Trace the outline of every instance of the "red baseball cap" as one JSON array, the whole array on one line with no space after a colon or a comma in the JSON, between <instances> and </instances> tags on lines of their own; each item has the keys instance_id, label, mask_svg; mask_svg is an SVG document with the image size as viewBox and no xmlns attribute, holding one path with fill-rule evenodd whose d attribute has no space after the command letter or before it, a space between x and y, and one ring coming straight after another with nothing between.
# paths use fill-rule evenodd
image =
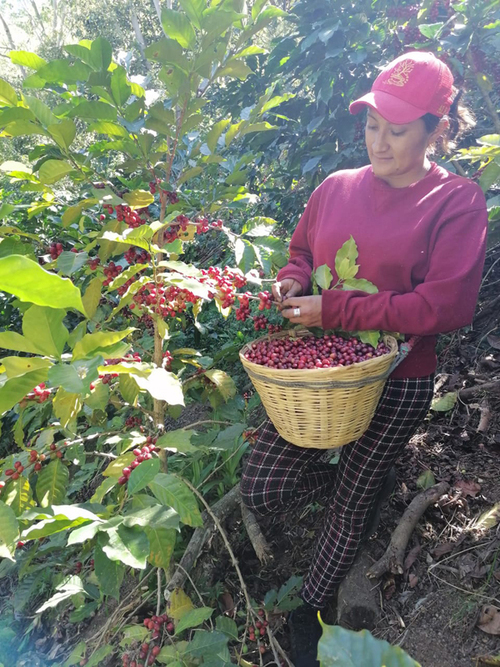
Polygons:
<instances>
[{"instance_id":1,"label":"red baseball cap","mask_svg":"<svg viewBox=\"0 0 500 667\"><path fill-rule=\"evenodd\" d=\"M357 114L367 105L379 112L383 118L392 123L403 124L417 119L428 113L441 117L448 114L453 97L453 76L448 66L430 52L413 51L400 56L387 65L376 78L370 92L352 103L349 108L351 114Z\"/></svg>"}]
</instances>

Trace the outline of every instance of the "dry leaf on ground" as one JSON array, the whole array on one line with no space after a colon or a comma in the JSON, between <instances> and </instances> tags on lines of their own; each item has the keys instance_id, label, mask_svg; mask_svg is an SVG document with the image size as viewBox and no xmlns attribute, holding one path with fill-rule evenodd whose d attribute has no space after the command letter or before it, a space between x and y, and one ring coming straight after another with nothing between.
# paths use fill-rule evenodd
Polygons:
<instances>
[{"instance_id":1,"label":"dry leaf on ground","mask_svg":"<svg viewBox=\"0 0 500 667\"><path fill-rule=\"evenodd\" d=\"M469 496L474 497L481 491L481 486L479 483L472 481L460 480L454 484L455 487L461 490L463 496L465 497Z\"/></svg>"},{"instance_id":2,"label":"dry leaf on ground","mask_svg":"<svg viewBox=\"0 0 500 667\"><path fill-rule=\"evenodd\" d=\"M492 605L486 605L482 608L477 625L477 627L486 633L494 635L500 635L500 609Z\"/></svg>"}]
</instances>

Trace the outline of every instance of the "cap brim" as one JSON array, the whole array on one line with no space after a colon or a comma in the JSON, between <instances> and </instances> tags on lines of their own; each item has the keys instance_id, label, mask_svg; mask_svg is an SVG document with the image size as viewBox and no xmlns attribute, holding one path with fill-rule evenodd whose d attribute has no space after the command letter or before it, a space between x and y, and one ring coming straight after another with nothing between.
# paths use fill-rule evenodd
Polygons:
<instances>
[{"instance_id":1,"label":"cap brim","mask_svg":"<svg viewBox=\"0 0 500 667\"><path fill-rule=\"evenodd\" d=\"M425 111L411 104L383 91L378 90L370 92L352 103L349 108L350 113L354 115L359 113L367 106L371 107L379 113L383 118L392 123L399 124L407 123L417 119L425 115Z\"/></svg>"}]
</instances>

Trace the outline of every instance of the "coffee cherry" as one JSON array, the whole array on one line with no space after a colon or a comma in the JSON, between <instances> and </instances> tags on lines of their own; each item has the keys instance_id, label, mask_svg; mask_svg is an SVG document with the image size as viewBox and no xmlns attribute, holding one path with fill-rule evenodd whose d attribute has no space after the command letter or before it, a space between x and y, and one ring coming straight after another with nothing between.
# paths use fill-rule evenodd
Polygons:
<instances>
[{"instance_id":1,"label":"coffee cherry","mask_svg":"<svg viewBox=\"0 0 500 667\"><path fill-rule=\"evenodd\" d=\"M152 650L152 656L156 657L161 651L161 648L158 646L154 646Z\"/></svg>"},{"instance_id":2,"label":"coffee cherry","mask_svg":"<svg viewBox=\"0 0 500 667\"><path fill-rule=\"evenodd\" d=\"M272 368L285 369L299 369L328 368L340 366L347 366L385 354L389 351L383 343L379 343L376 349L354 338L346 339L331 335L325 335L319 339L313 336L297 339L287 338L256 341L244 355L251 362Z\"/></svg>"},{"instance_id":3,"label":"coffee cherry","mask_svg":"<svg viewBox=\"0 0 500 667\"><path fill-rule=\"evenodd\" d=\"M35 462L34 469L36 472L40 471L42 467L41 463L37 462L36 464Z\"/></svg>"}]
</instances>

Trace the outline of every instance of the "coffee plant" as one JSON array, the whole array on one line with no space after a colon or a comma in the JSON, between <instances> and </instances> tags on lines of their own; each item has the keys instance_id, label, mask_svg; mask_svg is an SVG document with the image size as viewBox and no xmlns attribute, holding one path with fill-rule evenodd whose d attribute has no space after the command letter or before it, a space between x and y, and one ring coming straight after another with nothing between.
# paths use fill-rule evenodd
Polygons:
<instances>
[{"instance_id":1,"label":"coffee plant","mask_svg":"<svg viewBox=\"0 0 500 667\"><path fill-rule=\"evenodd\" d=\"M205 511L238 483L239 462L255 435L247 420L258 399L245 394L234 364L239 346L259 332L278 332L283 322L273 308L268 288L277 270L286 263L286 226L293 227L313 186L332 170L365 164L360 121L347 113L348 101L367 90L380 65L409 48L429 48L447 59L459 82L472 88L479 144L469 137L446 167L475 177L488 195L492 224L500 218L498 192L500 173L498 102L498 10L496 2L349 3L313 0L275 6L256 0L248 10L242 0L182 0L161 12L161 40L151 28L139 59L119 58L102 35L42 52L11 50L10 61L25 72L22 81L0 79L0 132L7 159L0 166L0 309L2 316L0 386L0 584L4 592L0 618L0 661L7 665L78 665L121 664L127 667L161 664L182 667L262 664L263 659L286 663L273 634L283 613L300 604L296 577L258 601L250 599L243 580L233 616L216 614L217 592L209 591L212 608L177 587L164 598L163 591ZM377 654L371 638L359 649L356 639L325 633L319 659L333 665L332 646L360 651L364 658ZM319 271L316 284L331 283L333 272ZM397 648L393 664L411 665ZM348 354L372 354L366 343ZM92 630L83 641L76 634L86 626ZM381 654L388 660L393 649L386 645ZM352 252L346 269L355 268Z\"/></svg>"}]
</instances>

